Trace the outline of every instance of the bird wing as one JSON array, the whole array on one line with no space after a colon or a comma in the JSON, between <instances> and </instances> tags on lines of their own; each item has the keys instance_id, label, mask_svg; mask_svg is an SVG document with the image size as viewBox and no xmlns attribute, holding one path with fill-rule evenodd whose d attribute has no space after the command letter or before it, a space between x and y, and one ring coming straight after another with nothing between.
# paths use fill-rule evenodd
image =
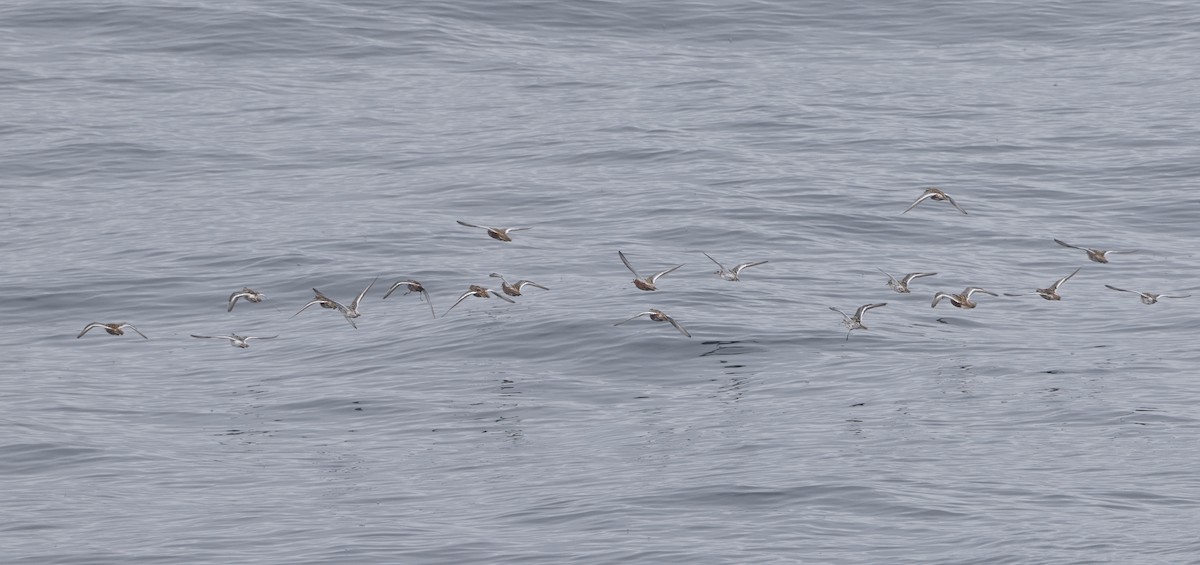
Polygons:
<instances>
[{"instance_id":1,"label":"bird wing","mask_svg":"<svg viewBox=\"0 0 1200 565\"><path fill-rule=\"evenodd\" d=\"M443 317L448 314L451 310L468 297L475 295L475 291L468 291L461 296L452 306L443 313Z\"/></svg>"},{"instance_id":2,"label":"bird wing","mask_svg":"<svg viewBox=\"0 0 1200 565\"><path fill-rule=\"evenodd\" d=\"M431 310L431 314L436 320L436 314L433 307L432 302L427 291L423 287L421 291L420 289L421 294L425 297L426 301L429 305Z\"/></svg>"},{"instance_id":3,"label":"bird wing","mask_svg":"<svg viewBox=\"0 0 1200 565\"><path fill-rule=\"evenodd\" d=\"M665 314L661 315L673 326L681 333L687 337L691 338L690 334L684 327L671 317Z\"/></svg>"},{"instance_id":4,"label":"bird wing","mask_svg":"<svg viewBox=\"0 0 1200 565\"><path fill-rule=\"evenodd\" d=\"M654 284L657 280L659 278L683 266L683 264L681 264L666 270L657 273L653 275L648 279L651 284Z\"/></svg>"},{"instance_id":5,"label":"bird wing","mask_svg":"<svg viewBox=\"0 0 1200 565\"><path fill-rule=\"evenodd\" d=\"M935 195L935 193L925 193L910 205L907 209L902 212L902 215L914 208L920 203L925 200Z\"/></svg>"},{"instance_id":6,"label":"bird wing","mask_svg":"<svg viewBox=\"0 0 1200 565\"><path fill-rule=\"evenodd\" d=\"M1050 288L1052 290L1057 291L1058 287L1065 282L1077 274L1082 267L1078 268L1070 274L1064 277L1057 280Z\"/></svg>"},{"instance_id":7,"label":"bird wing","mask_svg":"<svg viewBox=\"0 0 1200 565\"><path fill-rule=\"evenodd\" d=\"M910 273L904 276L900 283L906 285L914 279L924 277L937 275L937 272L917 272L915 273Z\"/></svg>"},{"instance_id":8,"label":"bird wing","mask_svg":"<svg viewBox=\"0 0 1200 565\"><path fill-rule=\"evenodd\" d=\"M457 223L464 226L482 229L489 229L489 228L482 226L467 223L457 219Z\"/></svg>"},{"instance_id":9,"label":"bird wing","mask_svg":"<svg viewBox=\"0 0 1200 565\"><path fill-rule=\"evenodd\" d=\"M401 281L393 284L385 293L382 299L386 299L388 297L397 289L402 285L406 283L406 281Z\"/></svg>"},{"instance_id":10,"label":"bird wing","mask_svg":"<svg viewBox=\"0 0 1200 565\"><path fill-rule=\"evenodd\" d=\"M244 292L239 291L231 294L228 301L228 307L227 312L231 311L239 298L249 295Z\"/></svg>"},{"instance_id":11,"label":"bird wing","mask_svg":"<svg viewBox=\"0 0 1200 565\"><path fill-rule=\"evenodd\" d=\"M621 251L618 251L619 256L626 267L634 274L636 278L641 278L637 271L633 268L631 264L626 257Z\"/></svg>"},{"instance_id":12,"label":"bird wing","mask_svg":"<svg viewBox=\"0 0 1200 565\"><path fill-rule=\"evenodd\" d=\"M510 303L515 303L515 301L507 296L502 292L497 291L492 289L485 289L490 295L495 296L504 300Z\"/></svg>"},{"instance_id":13,"label":"bird wing","mask_svg":"<svg viewBox=\"0 0 1200 565\"><path fill-rule=\"evenodd\" d=\"M702 251L702 255L703 254L707 257L713 262L718 265L718 267L723 271L727 270L722 266L724 265L721 264L705 252Z\"/></svg>"},{"instance_id":14,"label":"bird wing","mask_svg":"<svg viewBox=\"0 0 1200 565\"><path fill-rule=\"evenodd\" d=\"M769 261L763 260L765 261L759 261L742 263L735 266L732 271L735 275L739 273L743 270L747 268L767 263Z\"/></svg>"},{"instance_id":15,"label":"bird wing","mask_svg":"<svg viewBox=\"0 0 1200 565\"><path fill-rule=\"evenodd\" d=\"M356 310L361 300L370 289L379 277L375 277L368 285L354 300L351 304L350 309L352 310Z\"/></svg>"},{"instance_id":16,"label":"bird wing","mask_svg":"<svg viewBox=\"0 0 1200 565\"><path fill-rule=\"evenodd\" d=\"M93 328L96 327L102 327L105 325L98 322L92 322L85 326L81 332L77 335L77 339L80 338Z\"/></svg>"},{"instance_id":17,"label":"bird wing","mask_svg":"<svg viewBox=\"0 0 1200 565\"><path fill-rule=\"evenodd\" d=\"M855 316L861 322L863 314L867 311L874 308L886 306L888 303L876 303L874 304L869 304L861 306L857 309Z\"/></svg>"},{"instance_id":18,"label":"bird wing","mask_svg":"<svg viewBox=\"0 0 1200 565\"><path fill-rule=\"evenodd\" d=\"M962 208L947 194L943 193L943 195L947 201L959 211L965 215L968 213Z\"/></svg>"},{"instance_id":19,"label":"bird wing","mask_svg":"<svg viewBox=\"0 0 1200 565\"><path fill-rule=\"evenodd\" d=\"M145 339L149 338L144 334L133 325L128 323L123 323L118 327L123 328L129 328L131 329Z\"/></svg>"},{"instance_id":20,"label":"bird wing","mask_svg":"<svg viewBox=\"0 0 1200 565\"><path fill-rule=\"evenodd\" d=\"M643 316L648 315L653 313L651 312L643 312L638 314L620 322L613 325L618 326Z\"/></svg>"},{"instance_id":21,"label":"bird wing","mask_svg":"<svg viewBox=\"0 0 1200 565\"><path fill-rule=\"evenodd\" d=\"M1087 250L1087 249L1082 247L1076 246L1064 242L1064 241L1057 239L1052 240L1060 245L1064 247L1076 249Z\"/></svg>"},{"instance_id":22,"label":"bird wing","mask_svg":"<svg viewBox=\"0 0 1200 565\"><path fill-rule=\"evenodd\" d=\"M313 305L318 304L326 301L323 299L314 299L308 303L301 309L295 314L291 317L294 317L305 310Z\"/></svg>"}]
</instances>

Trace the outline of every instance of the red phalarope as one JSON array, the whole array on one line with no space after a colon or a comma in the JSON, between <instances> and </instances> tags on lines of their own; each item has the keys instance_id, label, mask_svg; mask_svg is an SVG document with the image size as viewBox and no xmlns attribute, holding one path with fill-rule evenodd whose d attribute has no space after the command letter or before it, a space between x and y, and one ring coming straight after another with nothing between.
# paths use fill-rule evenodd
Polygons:
<instances>
[{"instance_id":1,"label":"red phalarope","mask_svg":"<svg viewBox=\"0 0 1200 565\"><path fill-rule=\"evenodd\" d=\"M909 284L913 279L922 277L933 276L937 274L936 272L920 272L908 273L898 280L888 273L880 269L876 269L888 276L888 280L887 285L893 290L898 293L910 293Z\"/></svg>"},{"instance_id":2,"label":"red phalarope","mask_svg":"<svg viewBox=\"0 0 1200 565\"><path fill-rule=\"evenodd\" d=\"M228 305L227 312L232 311L238 299L243 298L248 302L259 303L265 299L265 295L248 287L244 287L241 291L235 292L231 294L228 300Z\"/></svg>"},{"instance_id":3,"label":"red phalarope","mask_svg":"<svg viewBox=\"0 0 1200 565\"><path fill-rule=\"evenodd\" d=\"M508 232L527 230L532 229L527 227L520 227L498 228L470 224L459 220L457 223L464 226L488 230L487 234L494 239L507 242L511 242L512 240Z\"/></svg>"},{"instance_id":4,"label":"red phalarope","mask_svg":"<svg viewBox=\"0 0 1200 565\"><path fill-rule=\"evenodd\" d=\"M902 214L906 213L928 198L935 201L944 201L948 202L964 215L968 213L963 209L945 192L937 188L927 188L924 193L905 210Z\"/></svg>"},{"instance_id":5,"label":"red phalarope","mask_svg":"<svg viewBox=\"0 0 1200 565\"><path fill-rule=\"evenodd\" d=\"M315 288L312 289L315 294L315 298L305 305L302 309L291 317L294 317L308 308L314 305L329 309L335 309L342 313L346 320L357 330L357 326L353 319L362 315L358 310L361 300L373 285L378 277L375 278L354 300L349 307L329 298Z\"/></svg>"},{"instance_id":6,"label":"red phalarope","mask_svg":"<svg viewBox=\"0 0 1200 565\"><path fill-rule=\"evenodd\" d=\"M207 336L191 334L191 337L196 338L215 339L217 338L230 340L230 345L239 348L248 348L249 346L248 341L252 339L273 339L279 336L241 336L231 333L230 335L214 336Z\"/></svg>"},{"instance_id":7,"label":"red phalarope","mask_svg":"<svg viewBox=\"0 0 1200 565\"><path fill-rule=\"evenodd\" d=\"M690 338L692 337L686 329L670 316L660 310L651 308L649 311L640 313L621 322L614 324L614 326L618 326L643 316L649 316L649 319L660 322L664 321L668 322L683 335Z\"/></svg>"},{"instance_id":8,"label":"red phalarope","mask_svg":"<svg viewBox=\"0 0 1200 565\"><path fill-rule=\"evenodd\" d=\"M760 265L768 262L767 260L741 263L736 265L731 269L727 269L720 263L705 252L701 252L718 266L720 270L714 273L725 280L734 281L740 281L739 275L741 271L749 267Z\"/></svg>"},{"instance_id":9,"label":"red phalarope","mask_svg":"<svg viewBox=\"0 0 1200 565\"><path fill-rule=\"evenodd\" d=\"M952 305L958 308L968 309L973 308L977 305L971 298L974 293L978 292L995 296L999 295L978 287L968 287L959 294L953 294L942 292L935 293L931 307L936 307L939 302L944 298L949 300Z\"/></svg>"},{"instance_id":10,"label":"red phalarope","mask_svg":"<svg viewBox=\"0 0 1200 565\"><path fill-rule=\"evenodd\" d=\"M431 308L431 314L436 317L429 294L420 282L413 280L402 280L393 284L388 291L384 294L383 299L385 299L389 296L396 290L402 286L406 286L407 289L405 295L415 292L420 293Z\"/></svg>"},{"instance_id":11,"label":"red phalarope","mask_svg":"<svg viewBox=\"0 0 1200 565\"><path fill-rule=\"evenodd\" d=\"M315 294L314 299L307 303L302 309L291 317L294 317L308 308L314 305L320 306L321 308L334 309L344 312L347 308L336 301L327 297L316 288L311 288Z\"/></svg>"},{"instance_id":12,"label":"red phalarope","mask_svg":"<svg viewBox=\"0 0 1200 565\"><path fill-rule=\"evenodd\" d=\"M1061 296L1058 292L1058 288L1065 282L1074 276L1082 268L1080 267L1068 275L1059 279L1047 288L1042 288L1036 289L1034 293L1024 293L1027 294L1035 294L1040 296L1046 300L1056 301L1061 300ZM1023 294L1004 293L1008 296L1022 296Z\"/></svg>"},{"instance_id":13,"label":"red phalarope","mask_svg":"<svg viewBox=\"0 0 1200 565\"><path fill-rule=\"evenodd\" d=\"M131 324L123 322L119 323L108 323L92 322L85 326L81 332L77 335L77 339L80 338L93 328L103 328L108 334L119 336L124 334L123 328L127 328L131 329L143 338L148 339L148 337Z\"/></svg>"},{"instance_id":14,"label":"red phalarope","mask_svg":"<svg viewBox=\"0 0 1200 565\"><path fill-rule=\"evenodd\" d=\"M519 280L515 283L510 284L503 276L498 273L491 273L489 276L496 278L500 278L502 282L502 291L509 296L521 296L521 289L525 286L531 286L543 289L544 290L549 290L548 288L528 280Z\"/></svg>"},{"instance_id":15,"label":"red phalarope","mask_svg":"<svg viewBox=\"0 0 1200 565\"><path fill-rule=\"evenodd\" d=\"M676 266L644 278L639 275L621 251L618 251L619 256L624 264L636 277L633 281L634 285L639 289L646 291L652 291L657 290L655 284L658 279L667 274L683 266L682 264Z\"/></svg>"},{"instance_id":16,"label":"red phalarope","mask_svg":"<svg viewBox=\"0 0 1200 565\"><path fill-rule=\"evenodd\" d=\"M492 296L502 299L510 303L514 303L514 301L500 292L477 285L470 285L468 292L464 293L452 306L443 313L444 318L451 310L468 297L488 298Z\"/></svg>"},{"instance_id":17,"label":"red phalarope","mask_svg":"<svg viewBox=\"0 0 1200 565\"><path fill-rule=\"evenodd\" d=\"M1109 263L1107 255L1113 253L1133 253L1138 250L1102 250L1072 245L1057 239L1053 240L1061 246L1075 249L1084 250L1090 260L1099 263Z\"/></svg>"},{"instance_id":18,"label":"red phalarope","mask_svg":"<svg viewBox=\"0 0 1200 565\"><path fill-rule=\"evenodd\" d=\"M862 321L863 316L867 310L885 306L888 303L875 303L863 305L858 308L853 316L848 315L836 307L829 307L829 309L839 313L843 316L843 323L848 329L846 336L846 341L850 337L850 333L856 329L869 329Z\"/></svg>"},{"instance_id":19,"label":"red phalarope","mask_svg":"<svg viewBox=\"0 0 1200 565\"><path fill-rule=\"evenodd\" d=\"M379 277L375 277L367 286L363 291L359 293L351 303L349 307L343 310L343 314L346 318L356 329L356 324L354 324L353 319L362 316L358 309L362 299Z\"/></svg>"},{"instance_id":20,"label":"red phalarope","mask_svg":"<svg viewBox=\"0 0 1200 565\"><path fill-rule=\"evenodd\" d=\"M1148 305L1156 303L1160 298L1186 298L1192 295L1175 295L1157 294L1146 292L1135 291L1118 288L1111 285L1105 284L1106 287L1112 290L1117 291L1134 293L1139 295L1142 302Z\"/></svg>"}]
</instances>

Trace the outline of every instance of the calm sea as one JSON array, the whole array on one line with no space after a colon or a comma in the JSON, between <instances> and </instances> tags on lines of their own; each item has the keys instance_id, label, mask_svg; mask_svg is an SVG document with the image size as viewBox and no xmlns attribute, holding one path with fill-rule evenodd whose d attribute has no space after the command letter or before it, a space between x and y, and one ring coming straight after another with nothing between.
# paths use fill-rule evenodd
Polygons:
<instances>
[{"instance_id":1,"label":"calm sea","mask_svg":"<svg viewBox=\"0 0 1200 565\"><path fill-rule=\"evenodd\" d=\"M493 563L1197 563L1200 289L1196 250L1200 235L1200 6L1193 2L889 1L481 1L10 0L0 6L0 291L7 297L0 326L0 561L6 564ZM512 303L471 297L441 317L472 283L496 288L492 272L537 282ZM347 303L375 279L353 327L335 311L305 306L316 289ZM977 309L929 308L934 292L982 286ZM651 292L635 289L618 251L644 276L682 263ZM130 322L150 339L95 330L75 339L88 322ZM932 200L901 214L929 185L944 188L966 212ZM883 275L927 271L907 295L891 292ZM613 325L652 307L667 312L694 336L645 318ZM382 294L409 277L427 287L437 318L418 294ZM525 228L504 243L455 222ZM726 282L703 252L726 265L767 260ZM227 296L247 285L268 299L226 310ZM848 338L839 313L878 302ZM1054 302L1030 294L1081 267ZM1096 264L1068 244L1129 252ZM1131 290L1194 296L1145 306ZM279 336L239 349L212 335Z\"/></svg>"}]
</instances>

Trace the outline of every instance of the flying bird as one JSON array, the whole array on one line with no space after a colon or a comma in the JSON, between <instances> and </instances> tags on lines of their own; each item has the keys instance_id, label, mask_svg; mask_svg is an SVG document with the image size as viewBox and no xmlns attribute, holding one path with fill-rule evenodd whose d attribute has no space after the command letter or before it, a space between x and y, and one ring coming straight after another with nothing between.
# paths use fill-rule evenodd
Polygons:
<instances>
[{"instance_id":1,"label":"flying bird","mask_svg":"<svg viewBox=\"0 0 1200 565\"><path fill-rule=\"evenodd\" d=\"M1077 246L1066 243L1058 239L1053 240L1061 246L1085 251L1089 259L1098 263L1109 263L1107 255L1114 253L1133 253L1138 250L1103 250Z\"/></svg>"},{"instance_id":2,"label":"flying bird","mask_svg":"<svg viewBox=\"0 0 1200 565\"><path fill-rule=\"evenodd\" d=\"M477 285L471 285L468 291L461 296L451 307L444 312L443 318L455 307L464 300L469 297L489 298L491 296L495 296L510 303L515 303L512 299L504 295L504 293L500 292Z\"/></svg>"},{"instance_id":3,"label":"flying bird","mask_svg":"<svg viewBox=\"0 0 1200 565\"><path fill-rule=\"evenodd\" d=\"M624 252L618 251L619 256L624 264L635 276L633 283L639 289L646 291L652 291L657 290L655 284L658 279L667 274L683 266L682 264L676 266L659 272L644 278L640 276L623 253Z\"/></svg>"},{"instance_id":4,"label":"flying bird","mask_svg":"<svg viewBox=\"0 0 1200 565\"><path fill-rule=\"evenodd\" d=\"M963 209L945 192L937 188L927 188L925 192L904 211L902 215L908 212L922 202L928 199L936 201L944 201L948 202L964 215L968 213Z\"/></svg>"},{"instance_id":5,"label":"flying bird","mask_svg":"<svg viewBox=\"0 0 1200 565\"><path fill-rule=\"evenodd\" d=\"M970 299L973 294L978 292L994 296L998 296L997 294L978 287L967 287L961 294L953 294L942 292L935 293L931 306L935 308L943 298L948 300L954 307L966 309L976 308L977 303Z\"/></svg>"},{"instance_id":6,"label":"flying bird","mask_svg":"<svg viewBox=\"0 0 1200 565\"><path fill-rule=\"evenodd\" d=\"M862 322L863 315L870 309L886 306L888 303L876 303L863 305L858 308L853 316L849 316L839 309L830 305L829 309L839 313L843 316L843 323L848 329L846 336L846 340L848 340L852 331L856 329L869 329Z\"/></svg>"},{"instance_id":7,"label":"flying bird","mask_svg":"<svg viewBox=\"0 0 1200 565\"><path fill-rule=\"evenodd\" d=\"M1060 300L1061 296L1058 292L1058 288L1065 282L1074 276L1082 268L1078 268L1070 274L1057 280L1047 288L1036 289L1034 293L1030 294L1036 294L1047 300L1056 301ZM1022 296L1022 294L1018 294L1004 293L1008 296Z\"/></svg>"},{"instance_id":8,"label":"flying bird","mask_svg":"<svg viewBox=\"0 0 1200 565\"><path fill-rule=\"evenodd\" d=\"M487 234L494 239L507 242L513 241L509 235L509 232L516 231L528 230L532 228L523 227L496 228L476 225L467 223L460 220L457 223L464 226L488 230Z\"/></svg>"},{"instance_id":9,"label":"flying bird","mask_svg":"<svg viewBox=\"0 0 1200 565\"><path fill-rule=\"evenodd\" d=\"M384 294L383 299L385 299L389 296L396 290L402 286L406 286L407 290L404 294L406 295L415 292L420 293L429 304L433 317L436 317L429 294L420 282L413 280L402 280L393 284L388 291Z\"/></svg>"},{"instance_id":10,"label":"flying bird","mask_svg":"<svg viewBox=\"0 0 1200 565\"><path fill-rule=\"evenodd\" d=\"M528 280L519 280L515 283L510 284L500 273L491 273L489 276L502 279L502 291L509 296L521 296L521 289L525 286L531 286L543 289L544 290L550 290L546 287Z\"/></svg>"},{"instance_id":11,"label":"flying bird","mask_svg":"<svg viewBox=\"0 0 1200 565\"><path fill-rule=\"evenodd\" d=\"M228 300L228 307L227 312L231 312L239 298L244 298L247 302L260 303L265 299L265 295L248 287L244 287L241 291L235 292L231 294Z\"/></svg>"},{"instance_id":12,"label":"flying bird","mask_svg":"<svg viewBox=\"0 0 1200 565\"><path fill-rule=\"evenodd\" d=\"M249 346L248 341L252 339L273 339L279 336L240 336L236 334L217 336L206 336L193 334L189 334L194 338L215 339L225 339L230 340L230 345L239 348L248 348Z\"/></svg>"},{"instance_id":13,"label":"flying bird","mask_svg":"<svg viewBox=\"0 0 1200 565\"><path fill-rule=\"evenodd\" d=\"M322 308L331 309L335 309L344 314L348 310L344 305L326 296L317 289L313 288L315 295L314 299L309 302L295 314L293 314L293 318L308 308L314 305L318 305ZM347 320L356 329L356 324L347 316Z\"/></svg>"},{"instance_id":14,"label":"flying bird","mask_svg":"<svg viewBox=\"0 0 1200 565\"><path fill-rule=\"evenodd\" d=\"M81 332L77 335L77 339L80 338L93 328L103 328L109 334L119 336L124 334L123 328L127 328L131 329L143 338L148 339L148 337L131 324L123 322L119 323L106 323L92 322L85 326Z\"/></svg>"},{"instance_id":15,"label":"flying bird","mask_svg":"<svg viewBox=\"0 0 1200 565\"><path fill-rule=\"evenodd\" d=\"M662 311L653 308L646 312L643 312L621 322L614 324L614 326L618 326L643 316L648 316L651 320L660 322L664 321L668 322L683 335L690 338L692 337L688 331L674 319Z\"/></svg>"},{"instance_id":16,"label":"flying bird","mask_svg":"<svg viewBox=\"0 0 1200 565\"><path fill-rule=\"evenodd\" d=\"M885 271L877 269L888 277L887 285L897 293L910 293L909 284L912 280L922 277L933 276L937 274L936 272L916 272L907 274L898 280Z\"/></svg>"},{"instance_id":17,"label":"flying bird","mask_svg":"<svg viewBox=\"0 0 1200 565\"><path fill-rule=\"evenodd\" d=\"M749 267L760 265L769 262L765 260L761 261L749 262L737 264L731 269L727 269L720 263L705 252L701 252L718 266L720 270L714 273L724 279L731 281L740 281L739 275L741 271Z\"/></svg>"},{"instance_id":18,"label":"flying bird","mask_svg":"<svg viewBox=\"0 0 1200 565\"><path fill-rule=\"evenodd\" d=\"M1156 303L1160 298L1186 298L1192 295L1173 295L1157 294L1146 292L1135 291L1118 288L1111 285L1105 284L1106 287L1112 290L1117 291L1134 293L1139 295L1142 302L1148 305Z\"/></svg>"}]
</instances>

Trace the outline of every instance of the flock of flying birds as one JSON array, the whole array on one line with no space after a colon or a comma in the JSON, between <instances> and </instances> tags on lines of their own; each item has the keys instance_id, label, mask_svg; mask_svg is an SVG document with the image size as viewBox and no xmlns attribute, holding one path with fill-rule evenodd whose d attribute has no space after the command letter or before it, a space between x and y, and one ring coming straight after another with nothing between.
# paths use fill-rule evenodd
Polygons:
<instances>
[{"instance_id":1,"label":"flock of flying birds","mask_svg":"<svg viewBox=\"0 0 1200 565\"><path fill-rule=\"evenodd\" d=\"M500 273L491 273L490 277L501 279L500 290L472 285L444 312L443 317L470 296L485 299L493 296L511 303L515 302L511 297L521 296L523 287L530 286L545 290L549 289L528 279L510 283ZM378 276L346 306L313 288L314 298L302 307L292 318L313 306L338 311L356 329L355 319L361 316L360 303L376 282ZM971 309L978 305L971 297L976 294L1000 295L979 287L969 286L960 293L935 292L930 306L936 308L943 299L956 308ZM644 291L656 291L659 279L683 266L677 265L645 277L641 276L622 251L618 251L618 256L628 270L634 274L633 286ZM835 307L828 308L842 315L844 325L848 328L846 340L855 329L868 329L862 319L867 311L888 305L886 303L871 303L860 306L852 316ZM382 297L386 299L397 290L405 288L404 295L418 292L429 305L433 318L437 317L428 292L420 281L402 280L392 284ZM615 324L619 326L644 316L655 322L667 322L683 335L690 338L691 334L677 321L662 310L652 308ZM100 328L112 335L121 336L127 328L144 338L150 338L128 322L110 323L93 322L86 325L76 338L81 338L94 328ZM900 214L905 214L926 200L948 203L963 214L968 214L948 194L937 188L929 188ZM1047 300L1060 301L1059 287L1080 272L1081 267L1044 288L1040 288L1031 293L1004 293L1008 296L1036 295ZM908 294L913 280L938 274L933 272L911 272L898 279L881 270L888 278L886 285L897 293ZM707 254L701 252L718 267L717 275L728 281L739 281L742 270L769 262L767 260L741 263L729 269ZM1058 239L1053 240L1060 246L1085 251L1088 259L1098 263L1108 263L1110 254L1133 253L1137 250L1102 250L1072 245ZM525 227L488 227L457 221L462 226L484 229L490 238L511 243L511 232L532 229ZM244 336L232 334L212 336L191 334L196 339L227 339L233 347L247 348L251 339L273 339L279 336ZM246 287L229 295L227 311L231 311L240 299L253 303L261 303L266 297L262 293ZM1164 298L1187 298L1191 295L1170 295L1128 290L1105 284L1110 290L1138 294L1144 304L1153 304Z\"/></svg>"},{"instance_id":2,"label":"flock of flying birds","mask_svg":"<svg viewBox=\"0 0 1200 565\"><path fill-rule=\"evenodd\" d=\"M969 286L960 293L936 292L933 296L931 307L936 308L942 300L948 301L952 306L962 309L974 309L978 304L971 299L974 294L1000 295L979 287ZM860 306L852 316L834 307L829 307L843 316L843 323L849 329L845 339L849 339L850 333L856 329L868 329L863 323L863 315L869 310L887 305L887 303L873 303ZM1081 267L1044 288L1039 288L1031 293L1005 293L1006 296L1036 295L1046 300L1057 301L1062 299L1058 291L1060 286L1080 272ZM953 200L951 196L937 188L929 188L900 214L905 214L926 200L946 202L966 216L967 212ZM1099 263L1109 263L1109 254L1132 253L1137 250L1102 250L1072 245L1055 238L1054 242L1063 247L1085 251L1089 260ZM887 286L898 293L910 293L909 284L916 278L932 276L938 273L922 272L909 273L898 279L882 271L888 277ZM1128 290L1105 284L1110 290L1137 293L1144 304L1153 304L1162 298L1186 298L1191 295L1170 295Z\"/></svg>"}]
</instances>

